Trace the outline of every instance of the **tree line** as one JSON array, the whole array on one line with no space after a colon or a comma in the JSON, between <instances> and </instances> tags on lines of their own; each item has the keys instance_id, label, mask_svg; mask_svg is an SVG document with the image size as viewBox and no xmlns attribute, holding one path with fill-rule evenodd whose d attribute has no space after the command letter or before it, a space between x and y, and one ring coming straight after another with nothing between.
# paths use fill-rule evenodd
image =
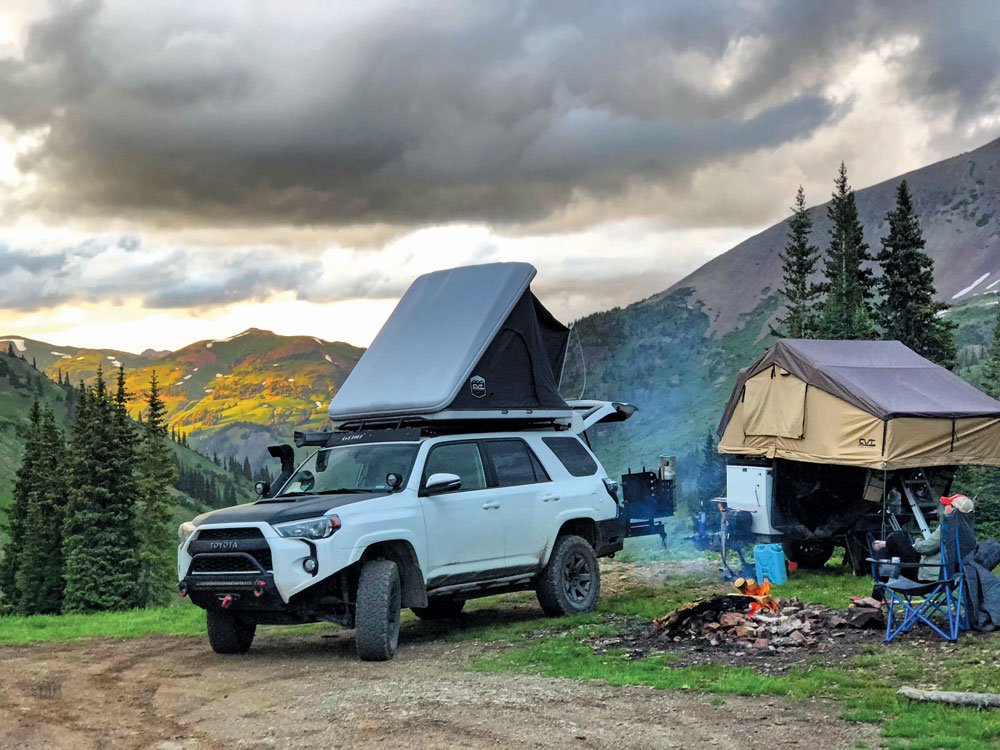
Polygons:
<instances>
[{"instance_id":1,"label":"tree line","mask_svg":"<svg viewBox=\"0 0 1000 750\"><path fill-rule=\"evenodd\" d=\"M173 503L169 490L176 478L176 469L167 440L164 405L160 397L155 374L151 377L144 421L139 425L128 416L124 369L119 367L116 384L110 389L99 367L95 383L76 388L76 418L65 436L49 407L35 400L31 411L23 461L16 474L13 502L8 515L9 540L0 568L0 607L9 612L28 614L114 610L162 605L169 598L174 578L174 541L171 520Z\"/></svg>"},{"instance_id":2,"label":"tree line","mask_svg":"<svg viewBox=\"0 0 1000 750\"><path fill-rule=\"evenodd\" d=\"M934 299L933 259L923 250L926 246L911 193L905 179L897 185L895 206L886 216L889 231L881 240L881 250L874 256L864 239L853 190L848 183L846 167L842 162L835 183L835 189L826 211L831 224L821 281L814 280L820 257L819 247L811 243L812 219L806 206L804 189L800 186L792 210L786 245L781 253L785 315L774 332L778 337L805 338L898 340L921 355L951 370L956 365L955 324L940 316L949 306ZM870 264L874 261L882 272L877 278Z\"/></svg>"}]
</instances>

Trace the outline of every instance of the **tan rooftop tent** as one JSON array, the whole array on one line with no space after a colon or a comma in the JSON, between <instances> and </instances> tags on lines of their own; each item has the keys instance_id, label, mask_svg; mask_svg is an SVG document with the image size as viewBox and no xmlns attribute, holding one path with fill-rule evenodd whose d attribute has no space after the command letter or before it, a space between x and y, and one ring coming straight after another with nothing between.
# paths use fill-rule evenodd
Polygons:
<instances>
[{"instance_id":1,"label":"tan rooftop tent","mask_svg":"<svg viewBox=\"0 0 1000 750\"><path fill-rule=\"evenodd\" d=\"M897 341L780 340L753 365L740 373L719 425L720 453L764 456L798 461L889 469L958 465L1000 465L1000 403L960 379L957 375L925 359Z\"/></svg>"}]
</instances>

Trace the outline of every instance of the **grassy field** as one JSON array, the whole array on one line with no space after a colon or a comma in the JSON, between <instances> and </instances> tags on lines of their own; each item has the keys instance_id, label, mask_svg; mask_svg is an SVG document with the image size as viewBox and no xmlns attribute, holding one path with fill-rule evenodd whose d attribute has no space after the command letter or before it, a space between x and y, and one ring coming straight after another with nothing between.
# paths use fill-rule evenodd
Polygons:
<instances>
[{"instance_id":1,"label":"grassy field","mask_svg":"<svg viewBox=\"0 0 1000 750\"><path fill-rule=\"evenodd\" d=\"M596 635L613 635L626 624L644 623L697 596L727 589L726 583L700 575L680 575L655 584L635 585L606 594L595 613L553 620L534 614L533 596L527 593L470 602L464 626L456 630L453 623L417 623L410 613L404 615L404 642L408 635L492 643L488 655L475 658L470 667L483 672L518 672L620 685L645 685L668 690L687 690L718 694L717 700L724 703L726 694L749 696L780 696L791 700L834 699L841 707L840 714L845 720L880 724L886 747L896 750L973 750L1000 746L1000 711L986 712L968 708L914 704L895 695L901 685L1000 693L1000 636L964 634L955 645L928 638L909 638L886 647L877 632L852 661L833 667L819 664L791 669L780 676L763 675L748 668L715 664L680 667L669 652L632 660L623 652L595 653L585 641ZM204 612L186 602L159 610L54 617L0 618L0 643L12 644L94 637L132 638L152 634L204 636ZM821 571L799 571L777 592L782 597L796 596L807 602L845 608L850 595L867 593L868 581L844 574L840 568L829 567ZM319 625L298 628L309 634L331 626ZM654 563L641 559L633 563L639 567ZM661 562L677 553L659 553Z\"/></svg>"}]
</instances>

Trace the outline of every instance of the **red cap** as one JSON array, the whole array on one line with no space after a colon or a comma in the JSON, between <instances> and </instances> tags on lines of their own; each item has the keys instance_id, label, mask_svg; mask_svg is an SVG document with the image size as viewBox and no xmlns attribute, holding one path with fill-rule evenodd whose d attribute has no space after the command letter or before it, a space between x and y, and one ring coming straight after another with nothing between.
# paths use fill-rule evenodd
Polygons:
<instances>
[{"instance_id":1,"label":"red cap","mask_svg":"<svg viewBox=\"0 0 1000 750\"><path fill-rule=\"evenodd\" d=\"M944 505L952 505L954 501L958 498L964 498L966 497L963 493L958 493L951 496L942 496L940 499L940 503Z\"/></svg>"}]
</instances>

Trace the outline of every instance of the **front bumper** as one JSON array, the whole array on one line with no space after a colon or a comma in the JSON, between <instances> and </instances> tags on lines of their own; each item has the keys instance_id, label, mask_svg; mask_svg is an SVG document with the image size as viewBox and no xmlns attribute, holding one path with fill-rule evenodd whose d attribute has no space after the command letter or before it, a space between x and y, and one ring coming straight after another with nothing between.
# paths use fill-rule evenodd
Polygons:
<instances>
[{"instance_id":1,"label":"front bumper","mask_svg":"<svg viewBox=\"0 0 1000 750\"><path fill-rule=\"evenodd\" d=\"M246 593L255 600L252 605L286 605L292 597L341 569L346 563L339 559L346 553L334 547L330 539L311 541L281 537L267 524L207 524L199 527L178 550L179 585L200 607L207 596L213 600L217 594L238 593L240 609L248 603ZM200 539L207 531L219 537L227 531L230 536L220 542ZM266 582L262 596L252 597L253 589L261 579ZM316 561L315 570L307 571L304 563L311 558Z\"/></svg>"}]
</instances>

